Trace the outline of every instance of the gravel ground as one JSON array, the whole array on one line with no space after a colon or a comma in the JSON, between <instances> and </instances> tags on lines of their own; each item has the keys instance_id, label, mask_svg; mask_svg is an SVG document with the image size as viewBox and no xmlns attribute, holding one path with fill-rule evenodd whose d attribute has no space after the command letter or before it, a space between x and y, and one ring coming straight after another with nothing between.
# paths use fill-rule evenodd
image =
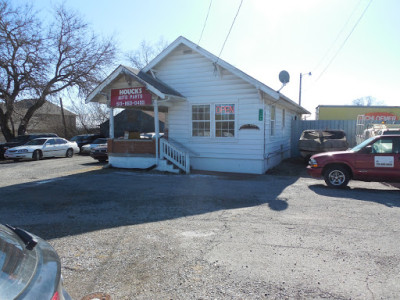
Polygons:
<instances>
[{"instance_id":1,"label":"gravel ground","mask_svg":"<svg viewBox=\"0 0 400 300\"><path fill-rule=\"evenodd\" d=\"M351 182L347 190L335 190L327 188L322 181L312 179L305 175L303 164L293 159L263 176L206 173L187 175L173 175L102 168L89 160L79 157L68 162L77 166L67 171L54 172L51 176L44 173L17 184L1 172L0 218L5 222L22 227L48 240L59 253L62 263L66 289L77 300L86 294L101 291L109 294L115 299L397 299L399 294L400 254L397 241L400 237L398 211L400 205L399 188L378 183ZM63 159L43 161L41 167L69 161ZM14 171L23 174L26 164L12 165Z\"/></svg>"}]
</instances>

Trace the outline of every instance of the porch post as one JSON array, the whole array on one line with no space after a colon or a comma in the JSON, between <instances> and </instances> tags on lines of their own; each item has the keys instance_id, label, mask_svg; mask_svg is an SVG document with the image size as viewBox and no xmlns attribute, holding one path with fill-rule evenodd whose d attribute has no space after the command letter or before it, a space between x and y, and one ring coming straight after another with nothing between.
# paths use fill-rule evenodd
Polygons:
<instances>
[{"instance_id":1,"label":"porch post","mask_svg":"<svg viewBox=\"0 0 400 300\"><path fill-rule=\"evenodd\" d=\"M110 107L110 111L109 126L109 137L110 139L114 139L114 116L113 109L114 111L113 107Z\"/></svg>"},{"instance_id":2,"label":"porch post","mask_svg":"<svg viewBox=\"0 0 400 300\"><path fill-rule=\"evenodd\" d=\"M159 141L159 126L158 107L158 103L157 99L154 99L153 101L154 109L154 113L155 131L155 144L156 150L155 148L156 156L156 166L160 165L159 164L159 147L158 149Z\"/></svg>"}]
</instances>

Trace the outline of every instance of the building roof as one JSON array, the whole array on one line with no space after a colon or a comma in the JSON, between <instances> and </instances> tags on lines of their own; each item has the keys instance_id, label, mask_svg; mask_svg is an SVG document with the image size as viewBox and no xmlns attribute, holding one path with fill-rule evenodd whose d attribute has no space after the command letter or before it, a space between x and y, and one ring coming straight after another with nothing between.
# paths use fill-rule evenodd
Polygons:
<instances>
[{"instance_id":1,"label":"building roof","mask_svg":"<svg viewBox=\"0 0 400 300\"><path fill-rule=\"evenodd\" d=\"M161 81L143 72L131 67L120 65L101 83L90 93L86 100L86 103L93 102L97 102L106 103L107 99L106 92L105 90L117 79L121 76L126 76L144 85L146 88L148 90L162 99L166 99L170 97L179 98L184 98L181 94Z\"/></svg>"},{"instance_id":2,"label":"building roof","mask_svg":"<svg viewBox=\"0 0 400 300\"><path fill-rule=\"evenodd\" d=\"M171 98L180 99L185 99L184 96L160 80L148 74L175 49L182 44L197 52L211 61L216 67L225 69L255 87L255 88L268 96L276 102L280 101L284 105L288 106L298 113L303 114L309 114L311 113L289 98L250 76L187 39L180 36L165 49L140 71L136 69L122 65L118 67L101 83L90 93L86 100L86 103L93 102L107 103L107 90L112 83L121 76L126 76L144 85L148 90L162 99L167 99Z\"/></svg>"},{"instance_id":3,"label":"building roof","mask_svg":"<svg viewBox=\"0 0 400 300\"><path fill-rule=\"evenodd\" d=\"M172 95L180 97L184 97L184 96L158 79L155 78L141 71L137 74L139 76L138 77L144 80L149 83L156 88L165 94L170 95Z\"/></svg>"},{"instance_id":4,"label":"building roof","mask_svg":"<svg viewBox=\"0 0 400 300\"><path fill-rule=\"evenodd\" d=\"M310 114L310 112L305 109L289 98L279 92L274 90L268 86L252 77L228 63L202 48L196 44L181 36L180 36L156 57L147 65L142 69L142 72L150 72L154 68L175 49L180 45L183 44L191 49L196 52L207 58L213 63L217 66L219 66L229 71L243 80L254 86L258 90L263 92L272 98L277 101L281 100L288 105L292 107L297 111L302 114Z\"/></svg>"},{"instance_id":5,"label":"building roof","mask_svg":"<svg viewBox=\"0 0 400 300\"><path fill-rule=\"evenodd\" d=\"M37 114L60 115L61 111L61 107L51 102L47 101L45 101L45 103L34 113ZM15 102L14 107L14 111L20 114L24 113L32 106L33 106L36 101L34 100L23 100ZM64 108L64 114L66 115L75 116L76 114ZM5 104L0 104L1 107Z\"/></svg>"}]
</instances>

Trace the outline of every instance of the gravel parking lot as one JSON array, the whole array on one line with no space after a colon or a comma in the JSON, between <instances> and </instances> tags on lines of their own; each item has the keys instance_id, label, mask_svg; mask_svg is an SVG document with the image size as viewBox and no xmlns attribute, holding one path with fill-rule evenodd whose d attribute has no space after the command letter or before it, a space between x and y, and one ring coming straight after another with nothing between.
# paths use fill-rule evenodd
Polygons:
<instances>
[{"instance_id":1,"label":"gravel parking lot","mask_svg":"<svg viewBox=\"0 0 400 300\"><path fill-rule=\"evenodd\" d=\"M76 300L87 294L100 291L110 294L113 299L327 299L398 299L400 292L398 284L400 277L399 222L400 192L398 187L381 183L350 182L349 188L344 190L328 189L322 181L309 178L304 171L304 165L296 161L289 161L265 176L195 173L188 175L174 175L103 168L90 157L76 156L71 159L49 159L36 162L0 163L0 217L3 223L9 223L26 229L48 240L57 251L62 261L65 287Z\"/></svg>"}]
</instances>

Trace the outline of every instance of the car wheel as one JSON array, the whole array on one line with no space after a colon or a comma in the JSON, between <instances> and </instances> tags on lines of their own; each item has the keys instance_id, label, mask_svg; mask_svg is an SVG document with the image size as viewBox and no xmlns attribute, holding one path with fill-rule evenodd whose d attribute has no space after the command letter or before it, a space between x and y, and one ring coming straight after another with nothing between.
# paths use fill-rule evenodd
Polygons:
<instances>
[{"instance_id":1,"label":"car wheel","mask_svg":"<svg viewBox=\"0 0 400 300\"><path fill-rule=\"evenodd\" d=\"M33 153L32 158L33 160L37 161L41 159L42 157L40 156L42 156L40 151L39 150L35 150Z\"/></svg>"},{"instance_id":2,"label":"car wheel","mask_svg":"<svg viewBox=\"0 0 400 300\"><path fill-rule=\"evenodd\" d=\"M341 166L330 166L332 167L328 167L324 173L324 179L326 183L329 187L342 188L346 187L350 179L350 175L348 171L345 167Z\"/></svg>"},{"instance_id":3,"label":"car wheel","mask_svg":"<svg viewBox=\"0 0 400 300\"><path fill-rule=\"evenodd\" d=\"M66 157L70 158L73 157L73 149L68 149L66 153Z\"/></svg>"}]
</instances>

